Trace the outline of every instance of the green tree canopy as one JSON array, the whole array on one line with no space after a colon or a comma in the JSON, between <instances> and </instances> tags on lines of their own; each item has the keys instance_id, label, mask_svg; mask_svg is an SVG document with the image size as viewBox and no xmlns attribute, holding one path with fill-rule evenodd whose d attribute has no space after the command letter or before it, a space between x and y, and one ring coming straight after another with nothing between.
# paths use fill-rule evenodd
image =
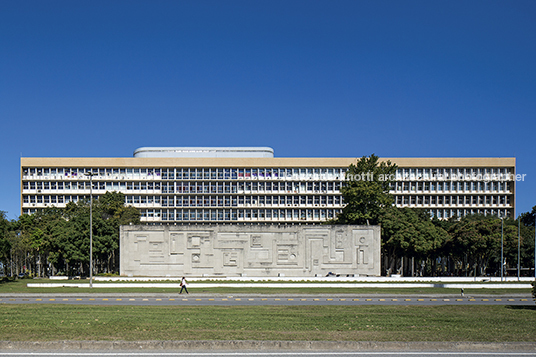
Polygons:
<instances>
[{"instance_id":1,"label":"green tree canopy","mask_svg":"<svg viewBox=\"0 0 536 357\"><path fill-rule=\"evenodd\" d=\"M392 206L383 210L383 213L379 220L382 228L382 240L385 251L389 254L394 254L400 256L414 257L420 259L437 256L444 243L448 238L448 233L443 229L433 224L429 216L424 210L409 208L397 208Z\"/></svg>"},{"instance_id":2,"label":"green tree canopy","mask_svg":"<svg viewBox=\"0 0 536 357\"><path fill-rule=\"evenodd\" d=\"M449 230L449 238L445 243L443 248L444 254L449 255L458 261L463 262L464 266L469 268L476 267L480 268L479 274L484 274L488 268L500 269L501 243L501 234L503 237L504 257L508 262L512 263L517 260L517 241L518 231L516 221L509 219L504 219L504 222L494 216L473 215L462 218L451 226Z\"/></svg>"},{"instance_id":3,"label":"green tree canopy","mask_svg":"<svg viewBox=\"0 0 536 357\"><path fill-rule=\"evenodd\" d=\"M9 239L10 229L11 231L12 222L7 219L6 212L0 210L0 260L3 264L7 263L10 257L11 243Z\"/></svg>"},{"instance_id":4,"label":"green tree canopy","mask_svg":"<svg viewBox=\"0 0 536 357\"><path fill-rule=\"evenodd\" d=\"M382 209L393 204L393 198L389 192L393 181L394 183L397 166L389 161L380 163L378 157L373 154L369 157L364 156L354 164L349 165L346 175L346 180L340 191L344 200L345 206L333 223L338 224L377 224Z\"/></svg>"},{"instance_id":5,"label":"green tree canopy","mask_svg":"<svg viewBox=\"0 0 536 357\"><path fill-rule=\"evenodd\" d=\"M536 221L535 222L536 214L536 206L534 206L531 212L527 212L520 215L522 224L523 224L528 227L535 227Z\"/></svg>"},{"instance_id":6,"label":"green tree canopy","mask_svg":"<svg viewBox=\"0 0 536 357\"><path fill-rule=\"evenodd\" d=\"M21 215L14 226L16 233L13 238L19 269L23 270L22 266L30 266L29 270L34 274L52 274L56 271L72 274L87 274L89 262L89 247L90 243L89 232L90 203L87 199L76 202L69 202L65 208L49 207L39 211L32 215ZM118 270L119 226L125 224L138 224L140 220L139 211L131 206L125 207L124 202L125 198L122 193L114 192L108 192L93 201L93 255L97 272L102 271L110 272ZM52 271L47 270L52 266Z\"/></svg>"}]
</instances>

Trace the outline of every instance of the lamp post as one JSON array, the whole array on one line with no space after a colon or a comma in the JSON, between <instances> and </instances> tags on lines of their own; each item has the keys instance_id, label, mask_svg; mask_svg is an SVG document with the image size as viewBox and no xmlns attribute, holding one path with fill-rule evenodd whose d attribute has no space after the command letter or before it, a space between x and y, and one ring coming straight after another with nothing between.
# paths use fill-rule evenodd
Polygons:
<instances>
[{"instance_id":1,"label":"lamp post","mask_svg":"<svg viewBox=\"0 0 536 357\"><path fill-rule=\"evenodd\" d=\"M517 267L517 273L518 281L520 281L520 222L521 218L519 215L518 220L518 252L517 256L518 260Z\"/></svg>"},{"instance_id":2,"label":"lamp post","mask_svg":"<svg viewBox=\"0 0 536 357\"><path fill-rule=\"evenodd\" d=\"M90 261L89 271L90 273L90 280L89 287L92 288L93 286L92 281L93 283L93 259L92 254L93 250L92 247L93 243L92 224L92 207L93 203L92 190L92 177L94 176L93 172L90 171L89 173L85 173L86 176L89 176L90 180L90 230L89 228L90 234L90 253L89 251Z\"/></svg>"},{"instance_id":3,"label":"lamp post","mask_svg":"<svg viewBox=\"0 0 536 357\"><path fill-rule=\"evenodd\" d=\"M504 242L504 236L503 232L504 220L502 216L501 219L501 260L500 264L501 274L501 283L503 280L503 272L504 268L503 264L504 258L504 245L503 240Z\"/></svg>"}]
</instances>

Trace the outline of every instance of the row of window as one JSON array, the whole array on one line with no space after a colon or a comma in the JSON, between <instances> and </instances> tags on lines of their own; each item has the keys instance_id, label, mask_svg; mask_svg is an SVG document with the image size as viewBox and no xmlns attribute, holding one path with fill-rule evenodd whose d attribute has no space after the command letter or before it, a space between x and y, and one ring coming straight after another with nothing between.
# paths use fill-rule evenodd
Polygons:
<instances>
[{"instance_id":1,"label":"row of window","mask_svg":"<svg viewBox=\"0 0 536 357\"><path fill-rule=\"evenodd\" d=\"M302 219L322 221L336 217L340 210L324 209L251 209L218 210L196 209L191 210L169 209L157 210L159 209L141 209L142 220L147 221L210 221L251 220L294 221ZM474 214L488 215L502 217L511 217L510 211L506 209L431 209L429 212L431 216L436 216L441 219L447 219L455 216L459 217ZM34 208L24 208L23 214L32 214L36 213L38 209Z\"/></svg>"},{"instance_id":2,"label":"row of window","mask_svg":"<svg viewBox=\"0 0 536 357\"><path fill-rule=\"evenodd\" d=\"M501 196L493 195L480 196L478 195L456 196L434 196L436 195L428 196L411 196L396 196L395 202L397 206L418 205L457 205L461 206L468 205L489 205L487 206L496 205L510 205L510 197L502 195Z\"/></svg>"},{"instance_id":3,"label":"row of window","mask_svg":"<svg viewBox=\"0 0 536 357\"><path fill-rule=\"evenodd\" d=\"M71 202L77 202L83 200L89 200L90 198L89 196L79 195L32 195L26 196L26 194L23 198L23 204L47 204L54 205L58 204L62 205ZM95 200L96 196L93 197Z\"/></svg>"},{"instance_id":4,"label":"row of window","mask_svg":"<svg viewBox=\"0 0 536 357\"><path fill-rule=\"evenodd\" d=\"M452 217L460 217L477 214L484 215L489 215L497 217L509 217L512 215L508 209L431 209L429 212L431 217L435 216L440 219L448 219Z\"/></svg>"},{"instance_id":5,"label":"row of window","mask_svg":"<svg viewBox=\"0 0 536 357\"><path fill-rule=\"evenodd\" d=\"M345 172L346 168L132 168L37 168L34 167L30 168L23 168L23 175L35 175L40 176L44 175L69 174L86 174L90 173L103 176L107 175L120 174L159 175L174 176L180 175L181 177L190 176L212 178L223 178L226 174L230 175L234 173L240 174L257 176L278 175L303 175L326 174L340 174ZM440 175L444 176L453 175L475 175L498 174L505 174L512 173L511 168L398 168L396 174L404 177L434 175Z\"/></svg>"},{"instance_id":6,"label":"row of window","mask_svg":"<svg viewBox=\"0 0 536 357\"><path fill-rule=\"evenodd\" d=\"M126 195L125 200L127 205L154 205L166 207L216 207L259 206L275 206L290 205L311 206L315 205L340 206L344 204L341 195L273 195L265 196L261 195L233 196L170 196L148 195ZM510 196L497 195L437 196L420 196L395 196L395 205L400 206L448 206L483 206L510 205ZM23 195L23 204L65 204L71 201L76 202L83 199L89 199L88 195Z\"/></svg>"},{"instance_id":7,"label":"row of window","mask_svg":"<svg viewBox=\"0 0 536 357\"><path fill-rule=\"evenodd\" d=\"M222 182L178 182L162 183L162 193L233 193L253 191L270 192L332 192L339 191L341 186L340 182L310 182L290 181L288 182L230 182L226 183Z\"/></svg>"},{"instance_id":8,"label":"row of window","mask_svg":"<svg viewBox=\"0 0 536 357\"><path fill-rule=\"evenodd\" d=\"M430 180L444 179L448 180L457 178L461 180L462 179L476 178L480 177L480 179L495 177L495 179L499 179L504 178L513 173L512 169L508 168L399 168L396 173L396 180L408 179L411 180L419 179Z\"/></svg>"},{"instance_id":9,"label":"row of window","mask_svg":"<svg viewBox=\"0 0 536 357\"><path fill-rule=\"evenodd\" d=\"M78 181L68 182L58 181L60 182L52 181L24 181L23 184L23 189L26 190L85 190L89 190L91 186L89 181ZM106 189L105 182L97 183L99 182L93 182L93 189ZM110 182L110 187L112 187Z\"/></svg>"},{"instance_id":10,"label":"row of window","mask_svg":"<svg viewBox=\"0 0 536 357\"><path fill-rule=\"evenodd\" d=\"M336 209L223 209L219 210L209 209L171 209L163 210L145 209L141 211L141 219L147 221L155 220L170 221L238 221L247 220L270 221L286 221L284 220L295 221L306 220L310 221L314 220L323 221L334 218L341 211Z\"/></svg>"},{"instance_id":11,"label":"row of window","mask_svg":"<svg viewBox=\"0 0 536 357\"><path fill-rule=\"evenodd\" d=\"M125 200L127 205L150 204L161 205L165 207L204 207L256 205L271 205L275 206L280 205L331 205L340 206L342 203L342 196L238 196L167 196L137 195L126 195ZM25 195L23 198L23 203L28 204L38 203L51 204L63 204L71 201L76 202L83 199L87 199L90 197L86 195Z\"/></svg>"},{"instance_id":12,"label":"row of window","mask_svg":"<svg viewBox=\"0 0 536 357\"><path fill-rule=\"evenodd\" d=\"M512 184L507 182L485 182L480 181L476 182L394 182L394 192L429 192L433 191L438 192L449 192L453 191L470 192L509 192Z\"/></svg>"},{"instance_id":13,"label":"row of window","mask_svg":"<svg viewBox=\"0 0 536 357\"><path fill-rule=\"evenodd\" d=\"M113 181L101 182L93 182L93 189L98 190L133 191L160 190L164 193L232 193L251 191L259 191L276 192L280 191L305 192L330 192L339 191L341 184L340 182L301 182L297 181L281 182L212 182L208 181L192 182L156 182L146 181L124 182ZM90 190L90 182L84 181L74 181L70 182L56 181L26 181L22 183L24 190Z\"/></svg>"},{"instance_id":14,"label":"row of window","mask_svg":"<svg viewBox=\"0 0 536 357\"><path fill-rule=\"evenodd\" d=\"M59 176L76 177L90 174L100 177L114 176L135 177L143 177L148 178L152 176L156 176L165 179L202 179L211 180L220 179L259 178L276 179L283 178L306 179L343 179L347 168L296 168L292 169L274 168L163 168L165 169L157 168L23 168L23 176Z\"/></svg>"},{"instance_id":15,"label":"row of window","mask_svg":"<svg viewBox=\"0 0 536 357\"><path fill-rule=\"evenodd\" d=\"M155 176L164 179L198 179L213 180L217 179L262 178L275 179L282 178L305 179L343 179L347 169L343 168L23 168L23 176L66 176L70 177L91 174L98 177L121 176L132 178L141 177L149 178ZM427 180L478 177L496 177L496 179L507 177L514 171L510 168L399 168L396 173L396 180L418 180L422 179Z\"/></svg>"},{"instance_id":16,"label":"row of window","mask_svg":"<svg viewBox=\"0 0 536 357\"><path fill-rule=\"evenodd\" d=\"M174 207L189 206L196 207L235 206L251 205L258 206L297 205L333 205L338 206L342 205L343 201L341 196L301 196L295 195L279 196L275 195L273 196L168 196L161 199L162 206ZM131 197L134 197L134 204L137 196L127 196L127 204Z\"/></svg>"},{"instance_id":17,"label":"row of window","mask_svg":"<svg viewBox=\"0 0 536 357\"><path fill-rule=\"evenodd\" d=\"M93 189L97 190L120 191L136 191L159 190L163 193L230 193L253 192L257 191L266 192L338 192L341 186L341 182L305 182L301 181L277 182L212 182L208 181L190 182L153 182L149 181L119 182L106 181L108 182L93 182ZM509 192L512 184L505 182L395 182L393 192ZM87 181L74 181L70 182L56 181L24 181L23 190L89 190L91 184Z\"/></svg>"}]
</instances>

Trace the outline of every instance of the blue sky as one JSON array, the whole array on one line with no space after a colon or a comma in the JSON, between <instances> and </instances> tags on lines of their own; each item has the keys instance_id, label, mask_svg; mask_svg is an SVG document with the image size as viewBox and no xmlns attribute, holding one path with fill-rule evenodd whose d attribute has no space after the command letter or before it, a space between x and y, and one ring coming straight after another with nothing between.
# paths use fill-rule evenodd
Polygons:
<instances>
[{"instance_id":1,"label":"blue sky","mask_svg":"<svg viewBox=\"0 0 536 357\"><path fill-rule=\"evenodd\" d=\"M0 3L0 168L0 208L14 219L20 214L20 157L131 157L136 148L144 146L270 146L278 157L359 157L373 153L385 157L517 157L517 171L526 175L525 181L517 184L517 213L526 212L536 205L536 171L534 158L536 129L536 2L532 1L225 1L4 1Z\"/></svg>"}]
</instances>

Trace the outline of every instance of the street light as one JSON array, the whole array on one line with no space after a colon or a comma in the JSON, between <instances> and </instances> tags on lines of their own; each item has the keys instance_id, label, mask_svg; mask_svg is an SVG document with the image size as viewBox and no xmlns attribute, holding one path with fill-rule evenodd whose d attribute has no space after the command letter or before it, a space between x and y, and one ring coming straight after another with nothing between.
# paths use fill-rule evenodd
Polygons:
<instances>
[{"instance_id":1,"label":"street light","mask_svg":"<svg viewBox=\"0 0 536 357\"><path fill-rule=\"evenodd\" d=\"M504 268L503 264L504 258L503 259L504 253L504 243L503 245L504 238L503 240L504 236L503 232L504 220L502 216L501 218L501 260L500 264L501 272L501 283L503 280L503 272Z\"/></svg>"},{"instance_id":2,"label":"street light","mask_svg":"<svg viewBox=\"0 0 536 357\"><path fill-rule=\"evenodd\" d=\"M95 174L91 171L87 173L84 175L89 176L90 180L90 254L89 252L90 258L90 265L89 269L90 273L90 282L89 287L92 288L93 286L92 281L93 283L93 262L92 251L93 251L92 247L93 243L92 224L92 207L93 203L92 192L92 178Z\"/></svg>"},{"instance_id":3,"label":"street light","mask_svg":"<svg viewBox=\"0 0 536 357\"><path fill-rule=\"evenodd\" d=\"M519 215L518 220L518 252L517 256L518 260L517 265L517 273L518 281L520 281L520 224L521 218Z\"/></svg>"}]
</instances>

